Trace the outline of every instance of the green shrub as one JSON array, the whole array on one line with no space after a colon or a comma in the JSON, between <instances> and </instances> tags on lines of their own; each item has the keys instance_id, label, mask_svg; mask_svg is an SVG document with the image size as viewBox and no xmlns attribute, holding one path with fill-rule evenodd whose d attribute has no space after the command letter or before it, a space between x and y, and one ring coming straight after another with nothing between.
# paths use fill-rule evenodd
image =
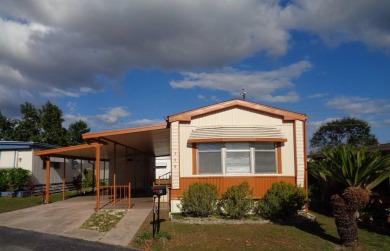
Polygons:
<instances>
[{"instance_id":1,"label":"green shrub","mask_svg":"<svg viewBox=\"0 0 390 251\"><path fill-rule=\"evenodd\" d=\"M274 183L270 189L266 193L263 198L258 201L257 213L263 217L268 219L275 220L279 219L281 220L289 218L296 215L298 211L305 205L306 201L306 195L304 189L298 187L284 182Z\"/></svg>"},{"instance_id":2,"label":"green shrub","mask_svg":"<svg viewBox=\"0 0 390 251\"><path fill-rule=\"evenodd\" d=\"M194 183L189 186L189 188L183 193L183 197L180 199L181 203L181 209L184 214L193 216L198 217L206 217L210 215L214 212L216 208L216 204L218 197L218 193L217 188L214 184L204 183Z\"/></svg>"},{"instance_id":3,"label":"green shrub","mask_svg":"<svg viewBox=\"0 0 390 251\"><path fill-rule=\"evenodd\" d=\"M92 170L88 169L84 169L83 171L84 177L82 180L82 186L84 189L93 187L94 183L94 174Z\"/></svg>"},{"instance_id":4,"label":"green shrub","mask_svg":"<svg viewBox=\"0 0 390 251\"><path fill-rule=\"evenodd\" d=\"M9 182L8 173L8 169L0 169L0 191L7 191L9 188Z\"/></svg>"},{"instance_id":5,"label":"green shrub","mask_svg":"<svg viewBox=\"0 0 390 251\"><path fill-rule=\"evenodd\" d=\"M220 205L223 209L226 215L232 218L239 219L243 218L247 214L252 210L253 204L253 190L251 190L248 182L244 182L237 186L230 186L227 190L222 196L220 203Z\"/></svg>"},{"instance_id":6,"label":"green shrub","mask_svg":"<svg viewBox=\"0 0 390 251\"><path fill-rule=\"evenodd\" d=\"M9 175L8 173L9 183L10 188L14 191L16 191L24 189L28 182L31 176L31 172L28 170L27 170L20 168L10 168L12 169L8 169Z\"/></svg>"}]
</instances>

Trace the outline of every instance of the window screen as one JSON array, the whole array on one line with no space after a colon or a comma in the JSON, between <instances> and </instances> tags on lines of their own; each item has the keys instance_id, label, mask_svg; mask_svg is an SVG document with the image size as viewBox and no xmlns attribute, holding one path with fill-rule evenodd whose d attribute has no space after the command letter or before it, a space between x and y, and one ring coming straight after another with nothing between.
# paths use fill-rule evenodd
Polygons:
<instances>
[{"instance_id":1,"label":"window screen","mask_svg":"<svg viewBox=\"0 0 390 251\"><path fill-rule=\"evenodd\" d=\"M206 144L199 144L198 147L198 157L199 161L198 166L198 173L201 174L218 174L222 173L221 151L221 144L215 143L208 143Z\"/></svg>"},{"instance_id":2,"label":"window screen","mask_svg":"<svg viewBox=\"0 0 390 251\"><path fill-rule=\"evenodd\" d=\"M256 143L254 144L255 152L255 173L277 173L276 153L275 148L275 144L273 143Z\"/></svg>"},{"instance_id":3,"label":"window screen","mask_svg":"<svg viewBox=\"0 0 390 251\"><path fill-rule=\"evenodd\" d=\"M226 159L225 163L226 169L226 173L250 173L250 144L248 143L226 143Z\"/></svg>"}]
</instances>

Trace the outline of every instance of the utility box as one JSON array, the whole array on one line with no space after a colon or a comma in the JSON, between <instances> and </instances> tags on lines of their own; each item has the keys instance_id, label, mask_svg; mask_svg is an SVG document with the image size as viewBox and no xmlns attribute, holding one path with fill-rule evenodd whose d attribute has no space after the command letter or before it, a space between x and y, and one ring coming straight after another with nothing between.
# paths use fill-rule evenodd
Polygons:
<instances>
[{"instance_id":1,"label":"utility box","mask_svg":"<svg viewBox=\"0 0 390 251\"><path fill-rule=\"evenodd\" d=\"M153 186L151 187L153 194L153 195L162 196L162 195L166 195L167 191L166 190L166 186Z\"/></svg>"}]
</instances>

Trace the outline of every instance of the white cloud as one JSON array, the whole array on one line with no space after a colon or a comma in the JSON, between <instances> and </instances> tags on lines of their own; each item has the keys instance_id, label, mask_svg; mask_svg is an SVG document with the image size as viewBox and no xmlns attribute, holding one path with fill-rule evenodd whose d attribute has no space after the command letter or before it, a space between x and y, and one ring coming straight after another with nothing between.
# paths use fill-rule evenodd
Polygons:
<instances>
[{"instance_id":1,"label":"white cloud","mask_svg":"<svg viewBox=\"0 0 390 251\"><path fill-rule=\"evenodd\" d=\"M370 47L383 49L390 52L390 24L388 20L388 16L390 11L390 1L384 0L354 0L352 4L350 1L331 0L325 1L319 0L315 1L311 0L297 0L285 8L281 13L281 19L287 28L303 31L308 31L316 34L320 36L327 45L332 46L337 46L342 43L354 41L359 41L364 43Z\"/></svg>"},{"instance_id":2,"label":"white cloud","mask_svg":"<svg viewBox=\"0 0 390 251\"><path fill-rule=\"evenodd\" d=\"M36 99L42 95L79 97L84 93L101 91L106 83L112 83L123 77L127 69L134 67L144 68L155 67L162 69L188 71L192 69L219 68L261 52L274 57L283 56L288 50L291 30L315 33L328 44L333 46L350 41L360 41L373 48L390 50L390 40L388 16L390 12L390 0L355 0L353 4L348 1L332 0L326 1L300 0L290 1L286 7L279 6L279 1L222 1L160 0L138 1L116 0L115 4L104 0L69 0L65 1L39 0L22 1L2 0L0 8L0 73L0 87L9 90L7 95L0 93L0 106L4 109L10 109L13 100L23 100L29 94ZM255 97L271 101L293 101L299 98L294 91L280 95L269 90L266 95L259 95L254 88ZM230 92L237 92L232 86L224 88ZM23 83L24 93L17 91ZM241 90L242 86L238 86L237 91Z\"/></svg>"},{"instance_id":3,"label":"white cloud","mask_svg":"<svg viewBox=\"0 0 390 251\"><path fill-rule=\"evenodd\" d=\"M308 96L307 98L310 99L315 99L324 97L328 95L328 93L316 93L318 94L313 94Z\"/></svg>"},{"instance_id":4,"label":"white cloud","mask_svg":"<svg viewBox=\"0 0 390 251\"><path fill-rule=\"evenodd\" d=\"M209 101L211 101L209 100L219 102L220 100L217 96L213 96L215 95L208 97L200 94L196 97L199 99Z\"/></svg>"},{"instance_id":5,"label":"white cloud","mask_svg":"<svg viewBox=\"0 0 390 251\"><path fill-rule=\"evenodd\" d=\"M146 126L151 125L162 124L166 123L166 121L161 119L142 119L138 120L130 121L123 124L130 126Z\"/></svg>"},{"instance_id":6,"label":"white cloud","mask_svg":"<svg viewBox=\"0 0 390 251\"><path fill-rule=\"evenodd\" d=\"M336 97L326 102L325 106L340 110L352 115L357 114L357 115L362 114L373 114L390 113L390 105L388 100L357 97L351 97L344 96L340 97Z\"/></svg>"},{"instance_id":7,"label":"white cloud","mask_svg":"<svg viewBox=\"0 0 390 251\"><path fill-rule=\"evenodd\" d=\"M209 73L203 72L199 73L191 72L183 72L182 75L184 79L180 80L171 81L170 84L173 88L183 88L187 89L196 87L229 92L230 94L238 97L242 88L244 88L248 97L252 97L257 100L273 102L291 102L298 101L299 97L294 88L293 80L297 78L312 67L310 62L304 60L286 67L281 68L277 70L266 72L256 71L258 72L241 71L231 68L226 68L220 71Z\"/></svg>"},{"instance_id":8,"label":"white cloud","mask_svg":"<svg viewBox=\"0 0 390 251\"><path fill-rule=\"evenodd\" d=\"M67 108L68 108L70 112L74 112L77 106L77 103L75 102L68 102L67 104Z\"/></svg>"},{"instance_id":9,"label":"white cloud","mask_svg":"<svg viewBox=\"0 0 390 251\"><path fill-rule=\"evenodd\" d=\"M96 130L104 130L116 128L128 127L129 125L123 121L125 119L130 116L131 113L127 111L125 107L117 107L100 109L103 111L103 114L97 115L89 115L73 114L73 113L77 104L73 102L69 102L67 106L71 112L64 114L64 121L65 119L64 125L66 128L70 124L79 120L82 120L86 122L90 128L94 128Z\"/></svg>"},{"instance_id":10,"label":"white cloud","mask_svg":"<svg viewBox=\"0 0 390 251\"><path fill-rule=\"evenodd\" d=\"M116 123L120 118L124 118L130 115L130 113L126 111L126 109L122 107L114 107L116 108L104 109L106 110L105 114L99 115L98 114L97 119L101 120L107 123L112 124Z\"/></svg>"}]
</instances>

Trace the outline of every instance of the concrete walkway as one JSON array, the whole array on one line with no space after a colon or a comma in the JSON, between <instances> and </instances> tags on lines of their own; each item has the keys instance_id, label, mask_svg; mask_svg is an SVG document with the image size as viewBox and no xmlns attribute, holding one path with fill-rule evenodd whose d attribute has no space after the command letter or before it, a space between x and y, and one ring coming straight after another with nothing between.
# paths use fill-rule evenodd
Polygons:
<instances>
[{"instance_id":1,"label":"concrete walkway","mask_svg":"<svg viewBox=\"0 0 390 251\"><path fill-rule=\"evenodd\" d=\"M122 246L127 246L134 236L152 209L152 198L133 198L131 202L133 206L113 229L106 233L102 233L94 230L80 229L80 227L94 212L95 200L95 196L80 196L63 201L53 203L0 214L0 225L9 227L35 231L43 233L47 233L93 241Z\"/></svg>"}]
</instances>

